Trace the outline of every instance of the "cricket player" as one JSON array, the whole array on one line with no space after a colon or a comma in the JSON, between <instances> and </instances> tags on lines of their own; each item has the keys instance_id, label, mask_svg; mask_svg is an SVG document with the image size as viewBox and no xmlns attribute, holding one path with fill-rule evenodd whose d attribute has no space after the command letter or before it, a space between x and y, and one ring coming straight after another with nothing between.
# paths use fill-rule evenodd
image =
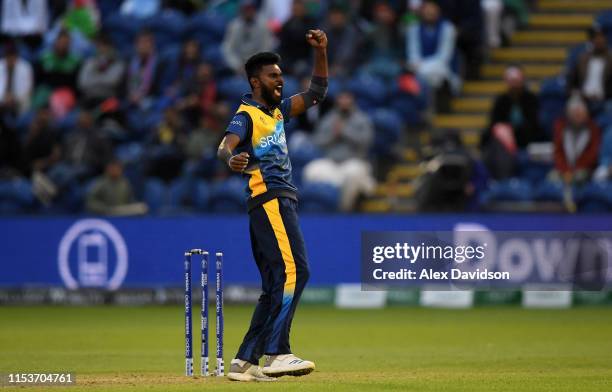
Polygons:
<instances>
[{"instance_id":1,"label":"cricket player","mask_svg":"<svg viewBox=\"0 0 612 392\"><path fill-rule=\"evenodd\" d=\"M291 169L284 129L284 124L292 117L296 116L325 99L328 84L327 37L322 30L308 30L306 40L314 49L314 66L310 86L308 90L286 99L282 98L283 80L279 54L267 52L255 54L245 63L245 70L252 92L243 96L241 104L229 125L218 149L218 155L233 171L243 173L248 180L247 197L252 252L261 276L263 292L256 307L248 330L235 358L231 362L228 378L235 381L273 381L284 375L300 376L308 374L316 368L313 362L300 359L291 353L289 337L293 315L309 276L309 272L304 241L298 224L297 207L297 188L292 184ZM263 368L258 365L262 355L266 356Z\"/></svg>"}]
</instances>

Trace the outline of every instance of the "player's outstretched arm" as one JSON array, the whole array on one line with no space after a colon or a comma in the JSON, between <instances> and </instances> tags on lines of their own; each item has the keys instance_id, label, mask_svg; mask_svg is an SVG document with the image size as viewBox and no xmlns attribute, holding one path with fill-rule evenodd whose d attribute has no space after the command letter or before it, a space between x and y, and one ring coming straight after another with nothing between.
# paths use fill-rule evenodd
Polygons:
<instances>
[{"instance_id":1,"label":"player's outstretched arm","mask_svg":"<svg viewBox=\"0 0 612 392\"><path fill-rule=\"evenodd\" d=\"M314 49L314 65L311 83L308 90L296 95L291 98L291 116L297 116L301 114L310 107L319 103L325 98L327 92L328 80L327 42L327 35L321 30L309 30L306 35L306 40Z\"/></svg>"},{"instance_id":2,"label":"player's outstretched arm","mask_svg":"<svg viewBox=\"0 0 612 392\"><path fill-rule=\"evenodd\" d=\"M227 164L230 168L232 170L236 172L243 172L248 165L249 159L249 154L245 152L234 155L233 152L240 142L239 136L231 133L227 133L219 145L217 153L218 158Z\"/></svg>"}]
</instances>

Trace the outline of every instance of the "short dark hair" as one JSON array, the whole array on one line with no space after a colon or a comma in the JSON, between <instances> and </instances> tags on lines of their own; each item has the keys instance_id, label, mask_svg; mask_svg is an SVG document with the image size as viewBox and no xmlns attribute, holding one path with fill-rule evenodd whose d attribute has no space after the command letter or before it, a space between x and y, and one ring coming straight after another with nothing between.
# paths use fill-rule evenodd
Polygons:
<instances>
[{"instance_id":1,"label":"short dark hair","mask_svg":"<svg viewBox=\"0 0 612 392\"><path fill-rule=\"evenodd\" d=\"M268 65L281 64L281 58L279 54L272 52L260 52L250 57L245 64L245 71L250 85L250 78L257 76L261 70L262 67Z\"/></svg>"}]
</instances>

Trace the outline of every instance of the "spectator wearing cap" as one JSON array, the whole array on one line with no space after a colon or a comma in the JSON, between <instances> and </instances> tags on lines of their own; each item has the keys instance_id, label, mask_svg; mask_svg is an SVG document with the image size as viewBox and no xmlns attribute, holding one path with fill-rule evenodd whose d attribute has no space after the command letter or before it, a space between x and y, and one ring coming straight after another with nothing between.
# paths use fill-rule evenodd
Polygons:
<instances>
[{"instance_id":1,"label":"spectator wearing cap","mask_svg":"<svg viewBox=\"0 0 612 392\"><path fill-rule=\"evenodd\" d=\"M515 154L518 149L524 149L529 143L542 140L543 136L538 122L539 104L539 98L532 92L527 87L523 70L519 66L513 65L506 69L504 75L506 86L506 91L496 97L493 107L491 111L488 130L483 136L482 142L484 153L484 159L490 172L494 178L512 177L515 173Z\"/></svg>"},{"instance_id":2,"label":"spectator wearing cap","mask_svg":"<svg viewBox=\"0 0 612 392\"><path fill-rule=\"evenodd\" d=\"M268 51L272 50L274 46L274 38L266 23L265 19L258 15L258 11L254 0L242 0L240 8L240 15L231 21L226 31L222 46L222 51L225 63L237 74L242 74L244 64L249 57L256 53Z\"/></svg>"},{"instance_id":3,"label":"spectator wearing cap","mask_svg":"<svg viewBox=\"0 0 612 392\"><path fill-rule=\"evenodd\" d=\"M0 59L0 108L4 114L14 115L23 113L29 108L33 87L33 73L32 66L25 60L19 57L16 46L13 42L9 42L5 47L5 54L4 58Z\"/></svg>"},{"instance_id":4,"label":"spectator wearing cap","mask_svg":"<svg viewBox=\"0 0 612 392\"><path fill-rule=\"evenodd\" d=\"M110 40L105 35L101 35L96 38L96 52L94 56L86 60L78 75L78 87L82 97L82 103L85 107L90 108L96 107L106 100L117 96L122 83L125 70L125 65L115 50Z\"/></svg>"},{"instance_id":5,"label":"spectator wearing cap","mask_svg":"<svg viewBox=\"0 0 612 392\"><path fill-rule=\"evenodd\" d=\"M410 26L408 33L408 62L418 75L426 80L428 84L436 90L436 105L440 108L447 106L441 102L444 98L448 98L450 91L449 87L459 88L460 80L452 71L451 64L455 50L456 31L452 23L442 17L438 3L433 0L424 0L419 10L419 21Z\"/></svg>"},{"instance_id":6,"label":"spectator wearing cap","mask_svg":"<svg viewBox=\"0 0 612 392\"><path fill-rule=\"evenodd\" d=\"M608 48L606 35L599 27L594 27L589 29L590 42L586 51L580 55L576 64L568 73L567 85L571 93L577 92L581 94L588 104L591 109L597 109L606 100L612 99L612 51Z\"/></svg>"},{"instance_id":7,"label":"spectator wearing cap","mask_svg":"<svg viewBox=\"0 0 612 392\"><path fill-rule=\"evenodd\" d=\"M348 8L341 2L335 2L329 8L326 23L322 30L326 31L328 38L328 57L330 72L331 76L342 76L349 75L358 61L359 54L357 49L361 44L361 35L351 21Z\"/></svg>"},{"instance_id":8,"label":"spectator wearing cap","mask_svg":"<svg viewBox=\"0 0 612 392\"><path fill-rule=\"evenodd\" d=\"M589 179L598 162L598 156L601 140L600 130L590 117L586 103L576 94L568 101L565 118L560 119L555 123L554 140L554 154L555 170L551 173L550 178L557 181L561 180L567 183L583 183Z\"/></svg>"}]
</instances>

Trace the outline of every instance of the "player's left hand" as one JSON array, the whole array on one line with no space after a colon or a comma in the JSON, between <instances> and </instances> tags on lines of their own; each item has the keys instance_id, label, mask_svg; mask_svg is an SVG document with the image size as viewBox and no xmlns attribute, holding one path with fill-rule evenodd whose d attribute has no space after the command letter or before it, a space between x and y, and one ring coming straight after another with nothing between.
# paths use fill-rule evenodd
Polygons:
<instances>
[{"instance_id":1,"label":"player's left hand","mask_svg":"<svg viewBox=\"0 0 612 392\"><path fill-rule=\"evenodd\" d=\"M325 49L328 43L326 35L324 31L320 30L309 30L306 35L307 42L314 48L318 48Z\"/></svg>"}]
</instances>

